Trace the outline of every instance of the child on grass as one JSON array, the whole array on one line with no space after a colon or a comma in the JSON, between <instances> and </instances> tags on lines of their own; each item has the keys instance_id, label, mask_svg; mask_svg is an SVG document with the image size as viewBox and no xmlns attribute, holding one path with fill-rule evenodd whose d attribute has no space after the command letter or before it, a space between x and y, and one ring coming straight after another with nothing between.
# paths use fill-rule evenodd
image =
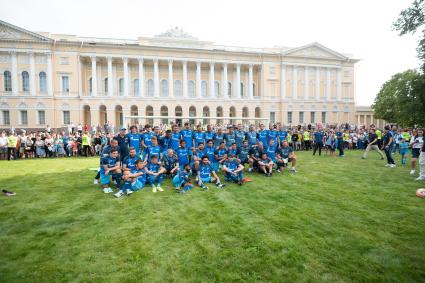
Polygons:
<instances>
[{"instance_id":1,"label":"child on grass","mask_svg":"<svg viewBox=\"0 0 425 283\"><path fill-rule=\"evenodd\" d=\"M191 166L187 163L183 169L178 168L178 172L175 177L174 175L173 182L173 187L174 185L176 191L180 193L184 193L192 189L193 188L193 184L191 184L190 180Z\"/></svg>"}]
</instances>

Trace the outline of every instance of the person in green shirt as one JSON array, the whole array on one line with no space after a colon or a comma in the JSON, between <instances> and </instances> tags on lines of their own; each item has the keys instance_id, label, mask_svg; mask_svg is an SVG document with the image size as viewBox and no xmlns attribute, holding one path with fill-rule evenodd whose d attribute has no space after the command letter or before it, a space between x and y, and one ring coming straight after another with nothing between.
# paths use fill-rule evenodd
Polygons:
<instances>
[{"instance_id":1,"label":"person in green shirt","mask_svg":"<svg viewBox=\"0 0 425 283\"><path fill-rule=\"evenodd\" d=\"M82 136L82 142L83 152L86 157L89 157L89 153L91 156L90 143L91 145L89 133L85 132L84 133Z\"/></svg>"},{"instance_id":2,"label":"person in green shirt","mask_svg":"<svg viewBox=\"0 0 425 283\"><path fill-rule=\"evenodd\" d=\"M17 139L15 135L11 132L9 132L9 134L7 138L8 156L8 160L10 161L12 159L16 159L16 153Z\"/></svg>"}]
</instances>

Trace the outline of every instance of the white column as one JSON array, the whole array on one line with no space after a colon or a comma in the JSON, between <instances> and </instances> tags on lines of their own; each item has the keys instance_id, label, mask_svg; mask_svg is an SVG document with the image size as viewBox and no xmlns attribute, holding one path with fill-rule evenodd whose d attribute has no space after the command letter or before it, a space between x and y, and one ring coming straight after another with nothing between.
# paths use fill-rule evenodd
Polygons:
<instances>
[{"instance_id":1,"label":"white column","mask_svg":"<svg viewBox=\"0 0 425 283\"><path fill-rule=\"evenodd\" d=\"M282 64L281 67L281 75L280 79L281 83L281 98L284 99L286 98L286 65Z\"/></svg>"},{"instance_id":2,"label":"white column","mask_svg":"<svg viewBox=\"0 0 425 283\"><path fill-rule=\"evenodd\" d=\"M124 83L123 94L124 96L128 96L129 94L129 79L128 62L128 57L124 57L122 58L123 62L123 73L124 77L123 79Z\"/></svg>"},{"instance_id":3,"label":"white column","mask_svg":"<svg viewBox=\"0 0 425 283\"><path fill-rule=\"evenodd\" d=\"M357 115L357 125L360 125L360 115Z\"/></svg>"},{"instance_id":4,"label":"white column","mask_svg":"<svg viewBox=\"0 0 425 283\"><path fill-rule=\"evenodd\" d=\"M293 72L292 89L293 99L297 99L298 82L298 70L296 66L293 66Z\"/></svg>"},{"instance_id":5,"label":"white column","mask_svg":"<svg viewBox=\"0 0 425 283\"><path fill-rule=\"evenodd\" d=\"M330 100L331 96L331 77L330 68L327 68L327 74L326 91L326 99L329 100Z\"/></svg>"},{"instance_id":6,"label":"white column","mask_svg":"<svg viewBox=\"0 0 425 283\"><path fill-rule=\"evenodd\" d=\"M82 57L81 55L78 55L78 60L77 64L78 72L77 71L78 79L78 89L79 97L82 97L83 95L82 79L83 69L82 71L83 66L82 61L81 63ZM49 76L49 74L47 74L47 79Z\"/></svg>"},{"instance_id":7,"label":"white column","mask_svg":"<svg viewBox=\"0 0 425 283\"><path fill-rule=\"evenodd\" d=\"M108 78L108 96L113 96L114 91L113 90L113 84L114 80L113 75L112 61L112 57L108 57L107 60Z\"/></svg>"},{"instance_id":8,"label":"white column","mask_svg":"<svg viewBox=\"0 0 425 283\"><path fill-rule=\"evenodd\" d=\"M16 52L12 52L11 54L12 70L11 75L12 87L12 91L13 95L18 95L18 83L17 64L17 56Z\"/></svg>"},{"instance_id":9,"label":"white column","mask_svg":"<svg viewBox=\"0 0 425 283\"><path fill-rule=\"evenodd\" d=\"M183 66L182 71L183 69L183 97L186 98L188 97L188 88L187 71L187 61L182 61Z\"/></svg>"},{"instance_id":10,"label":"white column","mask_svg":"<svg viewBox=\"0 0 425 283\"><path fill-rule=\"evenodd\" d=\"M97 96L97 67L96 56L91 56L91 71L92 87L92 91L91 95L93 96Z\"/></svg>"},{"instance_id":11,"label":"white column","mask_svg":"<svg viewBox=\"0 0 425 283\"><path fill-rule=\"evenodd\" d=\"M228 92L228 82L227 67L227 63L225 63L223 64L222 81L222 92L223 96L225 99L229 99Z\"/></svg>"},{"instance_id":12,"label":"white column","mask_svg":"<svg viewBox=\"0 0 425 283\"><path fill-rule=\"evenodd\" d=\"M320 68L318 67L316 67L316 77L315 92L316 100L320 100Z\"/></svg>"},{"instance_id":13,"label":"white column","mask_svg":"<svg viewBox=\"0 0 425 283\"><path fill-rule=\"evenodd\" d=\"M309 94L309 73L308 66L305 66L304 79L304 99L306 99L307 101Z\"/></svg>"},{"instance_id":14,"label":"white column","mask_svg":"<svg viewBox=\"0 0 425 283\"><path fill-rule=\"evenodd\" d=\"M159 97L159 78L159 66L158 59L155 58L153 61L154 65L154 97Z\"/></svg>"},{"instance_id":15,"label":"white column","mask_svg":"<svg viewBox=\"0 0 425 283\"><path fill-rule=\"evenodd\" d=\"M248 76L248 87L249 99L253 99L253 65L251 64L249 65Z\"/></svg>"},{"instance_id":16,"label":"white column","mask_svg":"<svg viewBox=\"0 0 425 283\"><path fill-rule=\"evenodd\" d=\"M173 86L174 86L173 81L174 83L173 74L173 60L169 59L171 60L168 60L168 73L169 95L170 97L174 97L174 93Z\"/></svg>"},{"instance_id":17,"label":"white column","mask_svg":"<svg viewBox=\"0 0 425 283\"><path fill-rule=\"evenodd\" d=\"M342 88L341 81L341 69L337 69L336 87L337 93L337 100L340 101L342 97L341 96L341 86Z\"/></svg>"},{"instance_id":18,"label":"white column","mask_svg":"<svg viewBox=\"0 0 425 283\"><path fill-rule=\"evenodd\" d=\"M30 94L34 96L36 95L36 91L35 74L35 62L34 53L31 52L29 55L30 66L29 79Z\"/></svg>"},{"instance_id":19,"label":"white column","mask_svg":"<svg viewBox=\"0 0 425 283\"><path fill-rule=\"evenodd\" d=\"M214 74L214 62L210 62L209 82L209 92L210 92L208 96L210 97L214 97L215 95L215 88L214 81L215 81Z\"/></svg>"},{"instance_id":20,"label":"white column","mask_svg":"<svg viewBox=\"0 0 425 283\"><path fill-rule=\"evenodd\" d=\"M240 70L241 64L236 64L236 85L235 89L236 93L235 97L237 98L241 98L241 95L240 90L241 92L240 83Z\"/></svg>"},{"instance_id":21,"label":"white column","mask_svg":"<svg viewBox=\"0 0 425 283\"><path fill-rule=\"evenodd\" d=\"M201 63L202 62L198 61L196 63L196 97L200 98L201 96Z\"/></svg>"},{"instance_id":22,"label":"white column","mask_svg":"<svg viewBox=\"0 0 425 283\"><path fill-rule=\"evenodd\" d=\"M144 97L145 95L145 82L144 65L144 60L143 58L139 58L138 63L139 61L139 95L140 97Z\"/></svg>"}]
</instances>

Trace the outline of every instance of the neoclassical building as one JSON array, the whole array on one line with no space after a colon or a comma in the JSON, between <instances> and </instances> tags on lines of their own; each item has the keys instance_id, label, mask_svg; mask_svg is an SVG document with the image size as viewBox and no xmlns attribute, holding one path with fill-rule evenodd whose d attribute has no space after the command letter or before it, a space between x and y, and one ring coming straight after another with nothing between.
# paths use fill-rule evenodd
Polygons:
<instances>
[{"instance_id":1,"label":"neoclassical building","mask_svg":"<svg viewBox=\"0 0 425 283\"><path fill-rule=\"evenodd\" d=\"M96 125L109 121L118 126L136 122L143 123L159 123L168 119L184 121L190 119L194 122L217 123L240 122L253 123L255 118L268 122L282 122L287 125L305 124L318 122L329 123L359 123L359 117L356 113L354 82L355 78L354 65L358 60L347 54L334 51L317 43L294 48L279 46L267 48L251 48L217 45L211 42L198 40L175 27L155 37L140 37L136 39L118 39L82 37L71 35L34 32L0 21L0 128L15 127L24 128L63 127L70 123Z\"/></svg>"}]
</instances>

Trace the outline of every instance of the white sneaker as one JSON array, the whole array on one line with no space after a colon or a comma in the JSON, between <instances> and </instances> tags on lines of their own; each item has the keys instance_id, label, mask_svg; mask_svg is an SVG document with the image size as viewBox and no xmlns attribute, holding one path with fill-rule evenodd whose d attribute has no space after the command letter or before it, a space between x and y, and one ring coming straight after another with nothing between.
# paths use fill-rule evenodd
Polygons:
<instances>
[{"instance_id":1,"label":"white sneaker","mask_svg":"<svg viewBox=\"0 0 425 283\"><path fill-rule=\"evenodd\" d=\"M113 195L118 198L119 198L123 196L124 194L124 192L120 190L121 191L119 191L115 194Z\"/></svg>"},{"instance_id":2,"label":"white sneaker","mask_svg":"<svg viewBox=\"0 0 425 283\"><path fill-rule=\"evenodd\" d=\"M292 172L296 173L297 172L295 168L292 167L290 170Z\"/></svg>"},{"instance_id":3,"label":"white sneaker","mask_svg":"<svg viewBox=\"0 0 425 283\"><path fill-rule=\"evenodd\" d=\"M98 184L98 180L96 179L94 179L93 184L96 185Z\"/></svg>"},{"instance_id":4,"label":"white sneaker","mask_svg":"<svg viewBox=\"0 0 425 283\"><path fill-rule=\"evenodd\" d=\"M425 177L420 177L422 176L419 177L414 180L420 181L425 180Z\"/></svg>"},{"instance_id":5,"label":"white sneaker","mask_svg":"<svg viewBox=\"0 0 425 283\"><path fill-rule=\"evenodd\" d=\"M127 196L132 194L134 192L129 189L128 190L127 188L126 193Z\"/></svg>"},{"instance_id":6,"label":"white sneaker","mask_svg":"<svg viewBox=\"0 0 425 283\"><path fill-rule=\"evenodd\" d=\"M391 164L386 164L385 167L391 167Z\"/></svg>"},{"instance_id":7,"label":"white sneaker","mask_svg":"<svg viewBox=\"0 0 425 283\"><path fill-rule=\"evenodd\" d=\"M157 191L157 190L156 186L152 186L152 192L156 193Z\"/></svg>"},{"instance_id":8,"label":"white sneaker","mask_svg":"<svg viewBox=\"0 0 425 283\"><path fill-rule=\"evenodd\" d=\"M394 164L390 164L390 168L396 168L396 165Z\"/></svg>"},{"instance_id":9,"label":"white sneaker","mask_svg":"<svg viewBox=\"0 0 425 283\"><path fill-rule=\"evenodd\" d=\"M161 192L165 191L160 187L162 186L157 186L157 190Z\"/></svg>"},{"instance_id":10,"label":"white sneaker","mask_svg":"<svg viewBox=\"0 0 425 283\"><path fill-rule=\"evenodd\" d=\"M415 174L415 170L411 170L410 173L411 177L412 176Z\"/></svg>"},{"instance_id":11,"label":"white sneaker","mask_svg":"<svg viewBox=\"0 0 425 283\"><path fill-rule=\"evenodd\" d=\"M108 188L108 193L112 193L113 191L113 189L112 188Z\"/></svg>"},{"instance_id":12,"label":"white sneaker","mask_svg":"<svg viewBox=\"0 0 425 283\"><path fill-rule=\"evenodd\" d=\"M111 192L110 189L111 188L104 188L103 190L105 194L106 192L106 194Z\"/></svg>"}]
</instances>

